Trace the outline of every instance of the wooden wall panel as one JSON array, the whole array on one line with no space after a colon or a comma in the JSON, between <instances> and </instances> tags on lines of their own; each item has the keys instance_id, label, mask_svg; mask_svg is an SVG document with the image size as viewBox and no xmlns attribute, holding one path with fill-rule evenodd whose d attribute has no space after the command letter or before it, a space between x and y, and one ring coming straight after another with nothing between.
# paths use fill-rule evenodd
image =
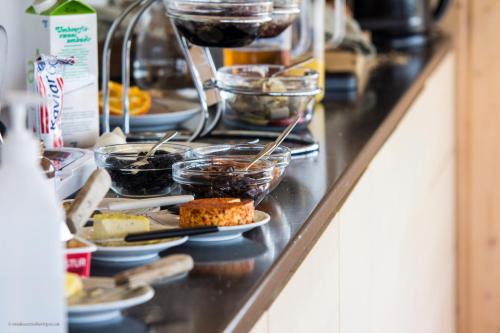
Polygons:
<instances>
[{"instance_id":1,"label":"wooden wall panel","mask_svg":"<svg viewBox=\"0 0 500 333\"><path fill-rule=\"evenodd\" d=\"M500 142L500 44L498 43L500 31L500 0L456 0L453 10L454 16L451 25L457 51L458 129L458 232L458 289L459 333L487 333L500 331Z\"/></svg>"},{"instance_id":2,"label":"wooden wall panel","mask_svg":"<svg viewBox=\"0 0 500 333\"><path fill-rule=\"evenodd\" d=\"M470 231L469 206L470 170L469 119L471 115L470 99L469 64L469 21L470 17L469 0L457 0L452 13L454 18L452 28L457 59L456 75L457 79L456 87L457 91L457 193L457 285L457 323L458 333L469 333L470 314L469 289L470 282L469 275L470 270L469 263L469 241Z\"/></svg>"},{"instance_id":3,"label":"wooden wall panel","mask_svg":"<svg viewBox=\"0 0 500 333\"><path fill-rule=\"evenodd\" d=\"M466 216L470 235L469 242L469 261L468 265L469 281L469 315L468 332L500 332L500 172L500 42L500 2L496 0L471 0L469 6L470 12L469 51L470 108L467 114L467 146L469 159L468 180L468 188L463 189L469 193L469 210Z\"/></svg>"},{"instance_id":4,"label":"wooden wall panel","mask_svg":"<svg viewBox=\"0 0 500 333\"><path fill-rule=\"evenodd\" d=\"M457 328L459 333L475 332L469 329L470 317L470 304L469 300L470 288L470 269L469 265L470 249L469 245L470 231L469 205L470 201L470 142L469 135L472 116L470 103L469 61L470 21L470 0L453 0L452 4L447 15L441 23L441 27L453 38L456 58L456 104L457 162L457 188L456 199L457 233L456 237L457 241L457 267Z\"/></svg>"}]
</instances>

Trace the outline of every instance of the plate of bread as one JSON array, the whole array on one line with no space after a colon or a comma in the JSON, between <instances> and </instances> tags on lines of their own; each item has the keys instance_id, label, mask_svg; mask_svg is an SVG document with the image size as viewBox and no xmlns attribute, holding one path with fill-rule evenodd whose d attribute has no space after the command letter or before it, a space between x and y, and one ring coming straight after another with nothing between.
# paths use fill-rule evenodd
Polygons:
<instances>
[{"instance_id":1,"label":"plate of bread","mask_svg":"<svg viewBox=\"0 0 500 333\"><path fill-rule=\"evenodd\" d=\"M270 221L270 216L266 213L255 209L253 200L249 199L227 198L209 198L207 199L198 199L180 205L178 226L185 228L216 226L219 228L218 232L192 236L188 237L190 242L215 242L231 240L242 236L243 233L266 224Z\"/></svg>"}]
</instances>

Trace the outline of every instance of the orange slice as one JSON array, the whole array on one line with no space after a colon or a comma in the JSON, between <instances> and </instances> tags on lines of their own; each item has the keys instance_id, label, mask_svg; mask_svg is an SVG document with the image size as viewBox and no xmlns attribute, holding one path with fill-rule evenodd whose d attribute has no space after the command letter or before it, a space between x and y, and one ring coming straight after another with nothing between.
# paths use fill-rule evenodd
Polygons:
<instances>
[{"instance_id":1,"label":"orange slice","mask_svg":"<svg viewBox=\"0 0 500 333\"><path fill-rule=\"evenodd\" d=\"M131 87L128 93L130 104L130 115L136 116L144 114L150 111L152 99L151 96L148 92L144 91L137 87ZM109 107L111 115L123 115L122 102L122 85L118 83L110 81L109 84ZM103 102L102 91L99 95L99 102L100 112L102 113L103 106Z\"/></svg>"}]
</instances>

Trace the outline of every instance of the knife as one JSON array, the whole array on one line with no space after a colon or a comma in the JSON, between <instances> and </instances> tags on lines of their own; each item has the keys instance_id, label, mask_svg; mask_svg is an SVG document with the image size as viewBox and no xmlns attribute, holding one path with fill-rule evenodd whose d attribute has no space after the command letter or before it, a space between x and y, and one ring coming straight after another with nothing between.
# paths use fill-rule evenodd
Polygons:
<instances>
[{"instance_id":1,"label":"knife","mask_svg":"<svg viewBox=\"0 0 500 333\"><path fill-rule=\"evenodd\" d=\"M99 210L109 210L114 211L125 210L138 209L161 206L166 206L175 205L187 202L194 200L194 197L190 195L180 195L176 196L167 196L151 198L143 199L110 198L104 198L99 204L97 208Z\"/></svg>"},{"instance_id":2,"label":"knife","mask_svg":"<svg viewBox=\"0 0 500 333\"><path fill-rule=\"evenodd\" d=\"M185 228L175 228L152 231L148 232L134 233L128 234L121 238L95 239L91 241L97 244L102 243L121 241L130 242L137 242L155 240L180 237L197 235L218 232L220 227L214 226L209 226L207 227Z\"/></svg>"},{"instance_id":3,"label":"knife","mask_svg":"<svg viewBox=\"0 0 500 333\"><path fill-rule=\"evenodd\" d=\"M66 213L66 223L72 234L74 234L85 224L109 190L111 186L111 178L105 169L96 169L90 176L73 201L70 207Z\"/></svg>"},{"instance_id":4,"label":"knife","mask_svg":"<svg viewBox=\"0 0 500 333\"><path fill-rule=\"evenodd\" d=\"M192 257L184 254L177 254L168 256L150 264L127 270L118 274L113 277L91 277L83 280L84 290L68 298L68 305L73 306L93 304L98 304L126 298L130 294L138 292L141 288L149 286L153 282L177 275L191 270L194 265Z\"/></svg>"}]
</instances>

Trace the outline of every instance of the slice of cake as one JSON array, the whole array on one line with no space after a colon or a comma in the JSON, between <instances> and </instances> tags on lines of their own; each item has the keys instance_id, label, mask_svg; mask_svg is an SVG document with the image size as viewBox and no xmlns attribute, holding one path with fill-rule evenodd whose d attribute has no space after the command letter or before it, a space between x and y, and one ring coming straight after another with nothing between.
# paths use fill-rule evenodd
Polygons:
<instances>
[{"instance_id":1,"label":"slice of cake","mask_svg":"<svg viewBox=\"0 0 500 333\"><path fill-rule=\"evenodd\" d=\"M114 238L119 238L131 233L147 232L150 231L150 223L148 218L144 216L131 215L120 213L111 213L107 214L97 214L93 216L94 221L92 238L96 240Z\"/></svg>"},{"instance_id":2,"label":"slice of cake","mask_svg":"<svg viewBox=\"0 0 500 333\"><path fill-rule=\"evenodd\" d=\"M245 199L241 200L236 198L210 198L208 199L199 199L188 202L180 206L180 227L224 226L230 226L248 224L253 222L254 210L254 202L250 199Z\"/></svg>"}]
</instances>

